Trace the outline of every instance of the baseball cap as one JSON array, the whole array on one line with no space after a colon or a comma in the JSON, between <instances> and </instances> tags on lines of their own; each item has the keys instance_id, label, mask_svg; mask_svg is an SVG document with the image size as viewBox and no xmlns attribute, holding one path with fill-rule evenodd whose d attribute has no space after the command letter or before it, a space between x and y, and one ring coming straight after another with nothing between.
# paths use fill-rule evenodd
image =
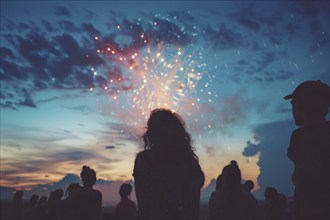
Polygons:
<instances>
[{"instance_id":1,"label":"baseball cap","mask_svg":"<svg viewBox=\"0 0 330 220\"><path fill-rule=\"evenodd\" d=\"M295 90L290 94L284 97L284 99L297 99L295 98L302 99L320 99L318 98L325 99L328 103L330 100L330 87L326 84L322 82L319 80L309 80L311 81L306 81L297 86Z\"/></svg>"}]
</instances>

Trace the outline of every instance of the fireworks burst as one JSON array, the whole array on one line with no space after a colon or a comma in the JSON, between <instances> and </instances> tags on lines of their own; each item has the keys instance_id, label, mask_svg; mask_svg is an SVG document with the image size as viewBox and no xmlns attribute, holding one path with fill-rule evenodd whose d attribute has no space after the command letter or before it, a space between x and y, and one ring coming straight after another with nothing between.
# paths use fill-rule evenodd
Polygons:
<instances>
[{"instance_id":1,"label":"fireworks burst","mask_svg":"<svg viewBox=\"0 0 330 220\"><path fill-rule=\"evenodd\" d=\"M200 108L199 104L201 100L196 94L200 92L204 92L203 89L197 90L199 82L207 72L206 64L203 56L204 52L203 48L198 49L194 48L184 48L167 45L162 42L154 44L144 40L145 45L139 49L126 51L120 50L116 50L110 44L96 51L107 60L115 69L120 70L118 77L110 77L110 81L104 87L112 97L112 101L121 107L121 111L115 113L124 121L131 124L135 127L144 127L151 111L156 108L166 108L179 113L184 116L190 116ZM140 37L145 39L143 32ZM100 41L99 37L95 37L95 40ZM208 87L209 83L207 83L203 86Z\"/></svg>"}]
</instances>

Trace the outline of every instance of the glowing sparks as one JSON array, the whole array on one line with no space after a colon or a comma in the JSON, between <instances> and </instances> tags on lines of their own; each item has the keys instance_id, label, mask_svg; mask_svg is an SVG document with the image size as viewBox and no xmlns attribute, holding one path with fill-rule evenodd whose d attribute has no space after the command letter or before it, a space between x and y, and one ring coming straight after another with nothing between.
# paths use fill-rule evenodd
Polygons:
<instances>
[{"instance_id":1,"label":"glowing sparks","mask_svg":"<svg viewBox=\"0 0 330 220\"><path fill-rule=\"evenodd\" d=\"M108 66L114 67L119 71L118 76L112 76L108 85L103 85L103 90L109 93L115 103L120 105L125 112L126 121L129 114L136 120L135 125L142 127L149 116L150 111L156 108L167 108L187 115L193 117L191 112L197 112L193 109L199 109L202 104L199 93L209 96L203 103L208 102L212 102L211 92L202 89L196 90L200 81L205 73L207 73L206 65L203 59L203 47L198 51L187 48L178 48L161 42L159 43L151 43L139 49L134 49L133 51L120 49L115 50L114 47L108 44L103 48L96 49L96 52L104 56L105 60L109 60ZM141 33L140 38L143 42L147 43L145 34ZM209 82L204 83L202 88L208 89ZM98 75L97 71L92 69L94 76ZM212 126L205 126L207 128L211 130ZM117 29L121 29L118 24Z\"/></svg>"}]
</instances>

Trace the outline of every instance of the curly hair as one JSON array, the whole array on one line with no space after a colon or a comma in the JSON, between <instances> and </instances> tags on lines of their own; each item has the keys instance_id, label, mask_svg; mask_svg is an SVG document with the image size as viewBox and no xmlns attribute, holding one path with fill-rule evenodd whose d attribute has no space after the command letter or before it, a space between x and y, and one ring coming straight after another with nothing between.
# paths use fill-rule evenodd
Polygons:
<instances>
[{"instance_id":1,"label":"curly hair","mask_svg":"<svg viewBox=\"0 0 330 220\"><path fill-rule=\"evenodd\" d=\"M171 151L171 150L182 153L187 152L191 152L197 160L198 159L194 152L195 150L191 145L191 135L186 131L185 127L185 123L180 115L167 109L159 108L161 109L154 109L151 113L149 119L147 123L147 130L142 136L144 143L144 148L147 149L157 149L155 148Z\"/></svg>"}]
</instances>

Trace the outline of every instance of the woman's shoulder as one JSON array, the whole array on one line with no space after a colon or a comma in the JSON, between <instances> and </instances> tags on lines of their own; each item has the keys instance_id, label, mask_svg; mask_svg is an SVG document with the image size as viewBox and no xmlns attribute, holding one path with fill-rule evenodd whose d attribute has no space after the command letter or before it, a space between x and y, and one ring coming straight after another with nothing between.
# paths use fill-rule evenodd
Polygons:
<instances>
[{"instance_id":1,"label":"woman's shoulder","mask_svg":"<svg viewBox=\"0 0 330 220\"><path fill-rule=\"evenodd\" d=\"M139 154L138 152L136 156L135 163L140 163L142 162L151 160L151 159L153 156L153 154L151 150L142 150L144 151L140 151Z\"/></svg>"},{"instance_id":2,"label":"woman's shoulder","mask_svg":"<svg viewBox=\"0 0 330 220\"><path fill-rule=\"evenodd\" d=\"M137 157L141 158L151 155L152 153L150 149L145 149L147 150L143 150L139 152L138 152L136 157L139 158Z\"/></svg>"},{"instance_id":3,"label":"woman's shoulder","mask_svg":"<svg viewBox=\"0 0 330 220\"><path fill-rule=\"evenodd\" d=\"M135 162L133 174L133 176L136 176L138 174L144 174L148 173L152 159L152 154L151 150L145 150L140 152L139 152L136 157Z\"/></svg>"}]
</instances>

